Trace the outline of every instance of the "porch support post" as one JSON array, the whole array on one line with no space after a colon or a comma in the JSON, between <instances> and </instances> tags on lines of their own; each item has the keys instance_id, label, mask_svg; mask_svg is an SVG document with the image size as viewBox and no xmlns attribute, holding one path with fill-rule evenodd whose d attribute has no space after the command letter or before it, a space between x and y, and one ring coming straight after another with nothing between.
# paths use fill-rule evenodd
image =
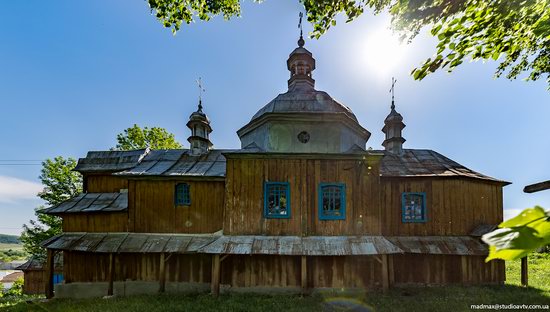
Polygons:
<instances>
[{"instance_id":1,"label":"porch support post","mask_svg":"<svg viewBox=\"0 0 550 312\"><path fill-rule=\"evenodd\" d=\"M159 291L160 293L164 293L165 291L165 280L166 276L165 267L165 253L161 253L160 255L159 278Z\"/></svg>"},{"instance_id":2,"label":"porch support post","mask_svg":"<svg viewBox=\"0 0 550 312\"><path fill-rule=\"evenodd\" d=\"M381 254L382 274L382 284L383 292L387 292L389 288L389 273L388 256L387 254L383 254L382 256Z\"/></svg>"},{"instance_id":3,"label":"porch support post","mask_svg":"<svg viewBox=\"0 0 550 312\"><path fill-rule=\"evenodd\" d=\"M113 253L109 253L109 280L107 296L112 296L114 292L114 285L115 265L115 258Z\"/></svg>"},{"instance_id":4,"label":"porch support post","mask_svg":"<svg viewBox=\"0 0 550 312\"><path fill-rule=\"evenodd\" d=\"M307 282L307 256L303 255L301 257L301 282L302 294L306 294L307 292L308 287Z\"/></svg>"},{"instance_id":5,"label":"porch support post","mask_svg":"<svg viewBox=\"0 0 550 312\"><path fill-rule=\"evenodd\" d=\"M211 285L211 293L214 297L218 297L219 296L220 286L220 254L216 254L212 256L212 264Z\"/></svg>"},{"instance_id":6,"label":"porch support post","mask_svg":"<svg viewBox=\"0 0 550 312\"><path fill-rule=\"evenodd\" d=\"M53 298L54 294L53 280L55 264L54 257L55 259L55 251L51 249L47 249L46 275L45 295L47 299Z\"/></svg>"},{"instance_id":7,"label":"porch support post","mask_svg":"<svg viewBox=\"0 0 550 312\"><path fill-rule=\"evenodd\" d=\"M521 259L521 284L524 286L528 286L528 261L527 256L522 258Z\"/></svg>"}]
</instances>

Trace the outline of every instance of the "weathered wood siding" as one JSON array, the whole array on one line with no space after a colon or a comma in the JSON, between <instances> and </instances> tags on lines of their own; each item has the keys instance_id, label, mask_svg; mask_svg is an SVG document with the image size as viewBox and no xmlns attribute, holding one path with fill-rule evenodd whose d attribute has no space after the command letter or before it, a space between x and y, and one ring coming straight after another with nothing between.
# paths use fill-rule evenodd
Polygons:
<instances>
[{"instance_id":1,"label":"weathered wood siding","mask_svg":"<svg viewBox=\"0 0 550 312\"><path fill-rule=\"evenodd\" d=\"M112 192L118 192L122 189L128 189L128 179L121 177L113 176L109 174L103 175L84 175L85 192L91 193Z\"/></svg>"},{"instance_id":2,"label":"weathered wood siding","mask_svg":"<svg viewBox=\"0 0 550 312\"><path fill-rule=\"evenodd\" d=\"M379 164L376 160L368 164L359 159L293 159L289 156L284 158L266 159L237 158L227 159L226 184L226 197L224 222L224 233L234 235L242 234L289 235L331 235L380 234L381 206L379 200ZM340 182L346 184L346 219L321 221L318 216L318 187L321 182ZM264 203L264 182L288 182L290 186L290 201L291 219L268 219L263 217Z\"/></svg>"},{"instance_id":3,"label":"weathered wood siding","mask_svg":"<svg viewBox=\"0 0 550 312\"><path fill-rule=\"evenodd\" d=\"M394 281L396 285L416 284L437 285L460 284L490 284L501 283L505 281L505 267L503 261L491 261L485 264L485 256L479 256L439 255L393 255L394 275Z\"/></svg>"},{"instance_id":4,"label":"weathered wood siding","mask_svg":"<svg viewBox=\"0 0 550 312\"><path fill-rule=\"evenodd\" d=\"M467 235L477 226L481 224L499 224L503 218L502 185L495 183L469 179L447 178L381 178L381 199L383 212L382 229L382 235ZM426 200L427 222L421 223L402 223L402 205L401 201L403 192L426 192Z\"/></svg>"},{"instance_id":5,"label":"weathered wood siding","mask_svg":"<svg viewBox=\"0 0 550 312\"><path fill-rule=\"evenodd\" d=\"M29 270L24 272L24 278L23 293L30 295L45 294L45 288L46 274L45 270Z\"/></svg>"},{"instance_id":6,"label":"weathered wood siding","mask_svg":"<svg viewBox=\"0 0 550 312\"><path fill-rule=\"evenodd\" d=\"M106 282L109 278L109 254L104 254L77 252L64 252L64 274L66 283L77 282ZM115 262L114 281L124 281L128 280L137 281L159 281L160 254L115 254ZM175 282L209 283L211 279L211 255L172 255L166 262L166 281Z\"/></svg>"},{"instance_id":7,"label":"weathered wood siding","mask_svg":"<svg viewBox=\"0 0 550 312\"><path fill-rule=\"evenodd\" d=\"M89 213L67 214L63 215L63 232L127 232L129 221L127 212L105 212L101 213Z\"/></svg>"},{"instance_id":8,"label":"weathered wood siding","mask_svg":"<svg viewBox=\"0 0 550 312\"><path fill-rule=\"evenodd\" d=\"M149 180L131 180L129 186L129 201L130 231L146 233L211 233L221 230L223 225L224 189L224 181ZM175 206L175 187L177 183L189 183L191 204L187 206Z\"/></svg>"}]
</instances>

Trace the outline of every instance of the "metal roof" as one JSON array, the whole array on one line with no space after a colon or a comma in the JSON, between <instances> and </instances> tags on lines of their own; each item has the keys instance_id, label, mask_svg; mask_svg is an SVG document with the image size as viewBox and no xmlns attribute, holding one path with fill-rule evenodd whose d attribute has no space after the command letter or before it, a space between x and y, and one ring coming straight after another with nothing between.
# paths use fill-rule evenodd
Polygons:
<instances>
[{"instance_id":1,"label":"metal roof","mask_svg":"<svg viewBox=\"0 0 550 312\"><path fill-rule=\"evenodd\" d=\"M195 253L201 248L211 243L219 237L213 234L198 235L174 234L156 234L134 233L64 233L42 243L43 247L55 250L78 251L104 253L159 253L163 252L178 253Z\"/></svg>"},{"instance_id":2,"label":"metal roof","mask_svg":"<svg viewBox=\"0 0 550 312\"><path fill-rule=\"evenodd\" d=\"M152 176L177 177L181 176L190 177L225 177L226 167L226 159L223 154L227 153L236 154L242 153L249 154L268 154L255 145L250 145L243 149L237 150L211 150L207 153L199 156L190 155L188 150L184 149L164 150L145 150L125 152L116 151L96 152L89 152L87 158L80 159L76 170L82 172L93 172L118 171L113 175L131 177ZM398 155L379 150L364 151L360 146L351 149L348 154L367 153L379 153L384 155L381 161L380 175L383 177L463 177L498 182L506 185L508 182L493 178L474 171L432 150L418 149L404 149L403 154Z\"/></svg>"},{"instance_id":3,"label":"metal roof","mask_svg":"<svg viewBox=\"0 0 550 312\"><path fill-rule=\"evenodd\" d=\"M226 168L226 160L222 153L230 150L212 150L205 154L198 156L191 155L188 150L179 149L177 150L153 150L148 153L139 164L132 168L115 174L125 176L188 176L211 177L224 177Z\"/></svg>"},{"instance_id":4,"label":"metal roof","mask_svg":"<svg viewBox=\"0 0 550 312\"><path fill-rule=\"evenodd\" d=\"M498 182L506 184L511 184L508 182L496 179L471 170L456 162L432 150L418 149L404 149L403 154L399 155L386 152L381 162L380 174L384 177L430 177L434 176L443 177L451 177L455 176L473 178Z\"/></svg>"},{"instance_id":5,"label":"metal roof","mask_svg":"<svg viewBox=\"0 0 550 312\"><path fill-rule=\"evenodd\" d=\"M496 229L499 226L496 224L481 224L474 228L469 234L471 236L476 237L480 237Z\"/></svg>"},{"instance_id":6,"label":"metal roof","mask_svg":"<svg viewBox=\"0 0 550 312\"><path fill-rule=\"evenodd\" d=\"M148 152L149 154L149 149L139 149L141 150L123 151L90 151L85 158L80 158L74 170L82 173L111 171L115 172L131 168L137 165Z\"/></svg>"},{"instance_id":7,"label":"metal roof","mask_svg":"<svg viewBox=\"0 0 550 312\"><path fill-rule=\"evenodd\" d=\"M309 236L305 237L293 236L231 236L215 234L157 234L135 233L63 233L41 244L48 249L105 253L182 253L231 254L266 255L296 255L319 256L370 255L411 253L434 254L467 255L484 255L488 254L486 246L477 240L469 237L432 236L422 237L346 236Z\"/></svg>"},{"instance_id":8,"label":"metal roof","mask_svg":"<svg viewBox=\"0 0 550 312\"><path fill-rule=\"evenodd\" d=\"M29 271L34 270L43 270L45 265L45 261L33 257L26 262L15 268L15 270ZM63 258L62 254L56 254L55 259L54 257L55 265L55 271L62 270L63 266Z\"/></svg>"},{"instance_id":9,"label":"metal roof","mask_svg":"<svg viewBox=\"0 0 550 312\"><path fill-rule=\"evenodd\" d=\"M111 212L118 212L127 211L128 207L128 193L120 193L83 193L74 197L55 206L41 210L42 213L56 215L56 214L77 213Z\"/></svg>"},{"instance_id":10,"label":"metal roof","mask_svg":"<svg viewBox=\"0 0 550 312\"><path fill-rule=\"evenodd\" d=\"M253 254L276 255L297 255L320 256L359 255L369 255L386 254L403 253L403 251L381 236L308 236L304 237L292 236L222 236L211 244L201 249L201 252L213 254Z\"/></svg>"},{"instance_id":11,"label":"metal roof","mask_svg":"<svg viewBox=\"0 0 550 312\"><path fill-rule=\"evenodd\" d=\"M488 255L488 247L476 239L466 236L395 236L393 237L387 237L387 239L400 248L406 253L421 254L462 255Z\"/></svg>"}]
</instances>

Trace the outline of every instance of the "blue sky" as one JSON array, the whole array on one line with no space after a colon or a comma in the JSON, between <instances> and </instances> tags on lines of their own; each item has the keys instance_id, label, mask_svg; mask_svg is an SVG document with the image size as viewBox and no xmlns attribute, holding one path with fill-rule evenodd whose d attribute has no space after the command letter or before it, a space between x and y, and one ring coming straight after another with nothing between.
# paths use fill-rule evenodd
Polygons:
<instances>
[{"instance_id":1,"label":"blue sky","mask_svg":"<svg viewBox=\"0 0 550 312\"><path fill-rule=\"evenodd\" d=\"M212 121L212 140L217 148L239 148L236 130L248 122L253 114L278 94L286 91L288 75L286 60L297 41L298 1L266 1L261 4L244 1L242 17L226 22L219 17L208 23L198 22L185 27L175 37L151 16L146 1L68 1L13 1L5 3L0 13L0 160L40 160L58 155L83 157L88 150L102 150L114 146L116 134L136 123L142 126L161 126L174 133L179 141L186 143L189 133L185 125L189 114L196 109L197 97L196 78L202 76L207 90L203 98L205 110ZM306 46L317 59L316 88L327 92L352 109L363 126L373 133L367 145L377 149L381 148L383 120L389 111L390 97L388 91L392 75L397 77L396 102L398 111L404 116L406 147L433 149L472 169L514 183L504 189L504 205L509 213L537 204L550 208L550 191L524 195L522 189L527 184L550 179L550 139L550 96L544 81L526 83L520 80L492 79L497 63L466 63L451 74L439 72L418 83L409 76L410 70L434 52L434 39L422 34L410 45L395 45L388 30L389 20L386 15L374 16L368 13L351 24L340 23L319 40L306 40ZM36 198L40 166L0 166L0 233L19 233L22 224L33 218L33 208L41 204ZM305 24L305 32L311 30L311 25Z\"/></svg>"}]
</instances>

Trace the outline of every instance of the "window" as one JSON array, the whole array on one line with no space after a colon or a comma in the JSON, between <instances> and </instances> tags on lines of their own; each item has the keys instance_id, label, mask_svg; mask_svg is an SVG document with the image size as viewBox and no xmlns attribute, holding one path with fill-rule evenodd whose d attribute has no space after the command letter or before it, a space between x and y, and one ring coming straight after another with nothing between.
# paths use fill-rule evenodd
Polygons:
<instances>
[{"instance_id":1,"label":"window","mask_svg":"<svg viewBox=\"0 0 550 312\"><path fill-rule=\"evenodd\" d=\"M264 187L264 217L269 218L290 218L291 213L290 208L290 192L289 183L285 182L265 182Z\"/></svg>"},{"instance_id":2,"label":"window","mask_svg":"<svg viewBox=\"0 0 550 312\"><path fill-rule=\"evenodd\" d=\"M426 193L402 193L402 222L427 222L426 213Z\"/></svg>"},{"instance_id":3,"label":"window","mask_svg":"<svg viewBox=\"0 0 550 312\"><path fill-rule=\"evenodd\" d=\"M345 220L345 202L346 204L345 195L345 184L339 183L321 183L319 187L319 220Z\"/></svg>"},{"instance_id":4,"label":"window","mask_svg":"<svg viewBox=\"0 0 550 312\"><path fill-rule=\"evenodd\" d=\"M190 195L190 188L189 184L185 183L178 183L177 185L176 183L175 194L175 204L178 205L189 205L191 204Z\"/></svg>"}]
</instances>

